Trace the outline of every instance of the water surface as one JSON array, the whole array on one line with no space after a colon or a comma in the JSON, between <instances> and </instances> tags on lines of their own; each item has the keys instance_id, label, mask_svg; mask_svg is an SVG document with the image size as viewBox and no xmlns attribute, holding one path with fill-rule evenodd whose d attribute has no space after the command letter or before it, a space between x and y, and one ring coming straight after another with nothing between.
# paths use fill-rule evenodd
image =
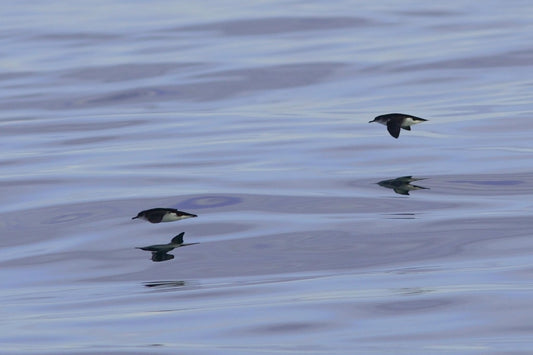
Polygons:
<instances>
[{"instance_id":1,"label":"water surface","mask_svg":"<svg viewBox=\"0 0 533 355\"><path fill-rule=\"evenodd\" d=\"M3 146L0 161L0 275L3 310L0 340L4 354L223 354L277 353L326 354L528 354L531 348L532 242L533 173L531 63L532 6L524 1L471 3L421 4L417 2L286 2L247 3L231 1L182 4L163 0L154 2L26 2L2 7L0 76L0 140ZM368 123L374 116L390 112L404 112L430 119L393 139L382 125ZM174 207L200 216L179 222L152 224L130 218L151 207ZM134 248L166 242L183 231L185 243L199 243L171 251L168 260L153 261L151 253Z\"/></svg>"}]
</instances>

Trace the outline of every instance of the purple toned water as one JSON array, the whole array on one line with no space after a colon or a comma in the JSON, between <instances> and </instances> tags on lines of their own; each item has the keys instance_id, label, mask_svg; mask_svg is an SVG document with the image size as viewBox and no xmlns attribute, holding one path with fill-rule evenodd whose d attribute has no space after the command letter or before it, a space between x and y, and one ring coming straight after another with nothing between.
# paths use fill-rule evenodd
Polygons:
<instances>
[{"instance_id":1,"label":"purple toned water","mask_svg":"<svg viewBox=\"0 0 533 355\"><path fill-rule=\"evenodd\" d=\"M240 2L106 1L84 2L28 1L2 6L0 29L0 273L1 291L0 354L530 354L533 348L533 239L532 48L533 5L522 1L472 3L464 1L438 3L380 1L374 2ZM403 112L430 119L393 139L382 124L367 124L376 114ZM174 207L200 216L179 222L154 224L132 219L140 210L155 207ZM167 242L182 231L186 243L200 243L171 251L172 259L154 263L149 252L134 248ZM408 176L419 179L402 185L397 178Z\"/></svg>"}]
</instances>

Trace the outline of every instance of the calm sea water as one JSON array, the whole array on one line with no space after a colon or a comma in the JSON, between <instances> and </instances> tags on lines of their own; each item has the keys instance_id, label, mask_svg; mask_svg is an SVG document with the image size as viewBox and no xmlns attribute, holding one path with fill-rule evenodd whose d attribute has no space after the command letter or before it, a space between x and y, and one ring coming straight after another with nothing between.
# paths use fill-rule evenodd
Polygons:
<instances>
[{"instance_id":1,"label":"calm sea water","mask_svg":"<svg viewBox=\"0 0 533 355\"><path fill-rule=\"evenodd\" d=\"M530 354L533 349L533 218L533 76L533 5L528 1L504 1L425 3L417 1L245 1L190 2L158 1L23 1L2 5L0 29L0 197L1 354L27 354ZM382 125L368 123L376 114L403 112L430 119L393 139ZM151 207L175 207L200 217L172 223L152 224L130 218ZM134 248L164 243L184 231L186 243L199 243L174 250L166 260L153 261L149 252Z\"/></svg>"}]
</instances>

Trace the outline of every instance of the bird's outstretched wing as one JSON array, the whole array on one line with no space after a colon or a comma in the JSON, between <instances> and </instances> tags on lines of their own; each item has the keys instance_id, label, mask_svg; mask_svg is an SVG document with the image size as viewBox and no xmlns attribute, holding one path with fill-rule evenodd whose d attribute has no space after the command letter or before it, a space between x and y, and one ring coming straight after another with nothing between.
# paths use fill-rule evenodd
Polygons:
<instances>
[{"instance_id":1,"label":"bird's outstretched wing","mask_svg":"<svg viewBox=\"0 0 533 355\"><path fill-rule=\"evenodd\" d=\"M399 122L395 120L389 120L387 123L387 127L388 131L394 138L398 138L400 133L401 126L401 122Z\"/></svg>"}]
</instances>

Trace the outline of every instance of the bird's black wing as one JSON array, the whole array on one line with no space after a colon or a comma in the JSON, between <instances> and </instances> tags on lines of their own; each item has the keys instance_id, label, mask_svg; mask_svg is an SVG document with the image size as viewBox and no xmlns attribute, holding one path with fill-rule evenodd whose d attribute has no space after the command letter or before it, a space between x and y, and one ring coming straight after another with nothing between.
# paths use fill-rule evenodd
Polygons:
<instances>
[{"instance_id":1,"label":"bird's black wing","mask_svg":"<svg viewBox=\"0 0 533 355\"><path fill-rule=\"evenodd\" d=\"M159 223L162 221L164 213L146 213L146 217L150 223Z\"/></svg>"},{"instance_id":2,"label":"bird's black wing","mask_svg":"<svg viewBox=\"0 0 533 355\"><path fill-rule=\"evenodd\" d=\"M389 120L387 123L387 127L388 131L394 138L398 138L400 134L401 124L402 123L396 120Z\"/></svg>"}]
</instances>

